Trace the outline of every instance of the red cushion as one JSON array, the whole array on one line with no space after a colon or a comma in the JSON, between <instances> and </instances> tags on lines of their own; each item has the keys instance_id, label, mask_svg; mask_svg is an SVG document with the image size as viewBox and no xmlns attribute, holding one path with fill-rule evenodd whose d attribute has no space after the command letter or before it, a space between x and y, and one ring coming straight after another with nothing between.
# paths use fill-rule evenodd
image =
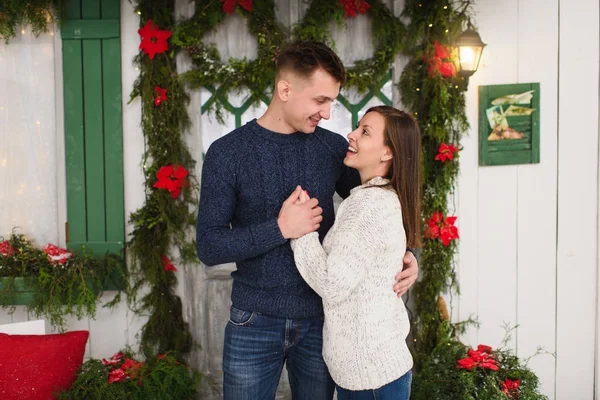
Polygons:
<instances>
[{"instance_id":1,"label":"red cushion","mask_svg":"<svg viewBox=\"0 0 600 400\"><path fill-rule=\"evenodd\" d=\"M82 363L89 332L85 331L74 331L61 334L35 335L16 335L0 334L0 400L48 400L56 398L52 395L58 390L69 389L76 377L75 372Z\"/></svg>"}]
</instances>

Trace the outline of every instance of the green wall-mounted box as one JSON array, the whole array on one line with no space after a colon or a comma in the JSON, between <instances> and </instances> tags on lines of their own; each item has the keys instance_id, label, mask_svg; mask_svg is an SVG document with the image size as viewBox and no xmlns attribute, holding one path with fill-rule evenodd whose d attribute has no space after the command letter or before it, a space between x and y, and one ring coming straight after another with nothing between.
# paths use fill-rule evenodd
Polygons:
<instances>
[{"instance_id":1,"label":"green wall-mounted box","mask_svg":"<svg viewBox=\"0 0 600 400\"><path fill-rule=\"evenodd\" d=\"M479 87L479 165L484 166L525 164L540 163L540 128L539 124L540 106L540 83L524 83L522 84L488 85Z\"/></svg>"}]
</instances>

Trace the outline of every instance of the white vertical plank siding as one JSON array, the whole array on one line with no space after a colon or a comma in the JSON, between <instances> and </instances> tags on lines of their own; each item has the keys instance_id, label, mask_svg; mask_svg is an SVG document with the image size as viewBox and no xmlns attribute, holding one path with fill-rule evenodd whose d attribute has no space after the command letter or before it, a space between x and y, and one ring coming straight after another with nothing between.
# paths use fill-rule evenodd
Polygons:
<instances>
[{"instance_id":1,"label":"white vertical plank siding","mask_svg":"<svg viewBox=\"0 0 600 400\"><path fill-rule=\"evenodd\" d=\"M540 345L548 352L555 352L556 298L556 255L557 175L557 128L558 25L558 0L519 0L518 35L518 83L540 82L540 146L541 158L539 164L519 165L518 170L517 246L517 320L519 327L516 335L518 355L523 358L531 357ZM550 354L531 358L530 364L540 379L543 391L550 399L554 399L555 360Z\"/></svg>"},{"instance_id":2,"label":"white vertical plank siding","mask_svg":"<svg viewBox=\"0 0 600 400\"><path fill-rule=\"evenodd\" d=\"M127 220L132 213L144 205L144 178L142 166L142 157L144 149L144 139L141 127L141 102L138 98L129 103L130 95L133 85L139 74L133 62L133 58L138 54L140 39L138 32L140 21L139 15L134 12L134 5L126 0L121 0L121 56L123 115L124 180L125 214ZM138 346L136 336L146 320L146 317L138 317L127 308L125 312L127 318L126 343L136 350ZM133 229L132 225L126 224L126 236L128 240Z\"/></svg>"},{"instance_id":3,"label":"white vertical plank siding","mask_svg":"<svg viewBox=\"0 0 600 400\"><path fill-rule=\"evenodd\" d=\"M576 3L561 0L559 7L559 46L558 105L559 109L558 132L558 228L557 255L557 315L556 348L557 356L556 399L592 399L594 392L594 369L595 323L597 300L597 220L598 200L597 196L598 180L598 106L599 4L597 0L581 0Z\"/></svg>"},{"instance_id":4,"label":"white vertical plank siding","mask_svg":"<svg viewBox=\"0 0 600 400\"><path fill-rule=\"evenodd\" d=\"M477 218L478 308L477 312L481 323L478 341L495 347L499 345L505 334L504 324L515 325L517 321L516 304L517 276L516 254L517 244L516 236L517 224L517 166L479 167L478 177L477 198L478 209ZM477 17L477 24L484 42L488 43L485 68L477 73L480 84L500 84L517 82L517 43L519 38L516 26L518 18L518 0L505 1L500 9L490 1L481 2ZM471 120L471 136L478 142L478 119ZM515 339L514 334L507 347L515 349ZM476 102L467 105L477 110L479 100L476 96ZM476 85L471 84L469 90L474 91L479 90ZM462 231L462 237L472 234ZM471 150L476 150L477 146L472 146Z\"/></svg>"}]
</instances>

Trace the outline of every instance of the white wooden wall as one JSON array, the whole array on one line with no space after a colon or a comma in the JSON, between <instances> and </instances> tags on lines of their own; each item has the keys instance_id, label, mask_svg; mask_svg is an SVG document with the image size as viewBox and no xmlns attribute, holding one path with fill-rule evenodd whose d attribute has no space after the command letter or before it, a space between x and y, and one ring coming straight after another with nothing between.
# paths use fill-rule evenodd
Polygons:
<instances>
[{"instance_id":1,"label":"white wooden wall","mask_svg":"<svg viewBox=\"0 0 600 400\"><path fill-rule=\"evenodd\" d=\"M522 358L533 354L539 345L556 354L556 358L546 355L533 358L529 364L540 376L544 391L551 399L570 400L600 398L594 392L600 383L599 346L596 339L598 273L598 218L600 206L598 200L599 0L507 0L503 1L479 0L475 7L477 24L482 38L487 44L480 69L471 79L467 100L468 115L472 128L463 141L464 149L461 154L461 171L454 200L461 234L460 249L456 262L462 295L452 300L454 321L477 315L482 323L480 329L471 329L464 339L473 345L481 343L497 346L504 335L503 323L519 325L509 344ZM500 83L541 82L541 163L532 165L483 167L478 166L477 109L477 86ZM140 104L138 100L128 104L130 90L138 73L131 61L139 50L138 19L129 1L122 0L121 11L125 185L125 206L127 216L143 204L143 177L140 164L143 142L140 124ZM69 329L89 329L91 334L86 357L105 358L127 344L137 348L135 336L143 324L123 303L113 311L99 308L96 320L69 321ZM20 306L12 316L0 310L0 324L34 319ZM62 98L62 81L60 59L60 41L56 38L56 98ZM66 218L64 196L59 202L59 234ZM62 132L62 108L57 104L57 132ZM64 169L59 171L59 193L64 193ZM402 1L394 1L394 8L400 9ZM65 153L59 142L58 157ZM182 279L183 267L177 275ZM195 153L202 148L196 144Z\"/></svg>"},{"instance_id":2,"label":"white wooden wall","mask_svg":"<svg viewBox=\"0 0 600 400\"><path fill-rule=\"evenodd\" d=\"M541 379L544 393L552 399L585 400L594 398L598 348L596 344L598 217L598 153L599 4L597 0L566 1L562 0L479 0L475 7L477 24L483 41L487 43L479 71L471 78L467 101L471 132L463 141L464 149L461 153L461 170L457 191L457 211L461 237L457 266L462 295L455 302L454 319L461 320L476 314L482 323L480 329L471 329L465 338L472 346L482 342L497 347L505 334L502 324L519 325L508 345L523 359L534 353L539 345L556 354L556 358L544 355L531 359L530 365ZM541 164L510 166L478 167L478 85L541 82L540 126Z\"/></svg>"}]
</instances>

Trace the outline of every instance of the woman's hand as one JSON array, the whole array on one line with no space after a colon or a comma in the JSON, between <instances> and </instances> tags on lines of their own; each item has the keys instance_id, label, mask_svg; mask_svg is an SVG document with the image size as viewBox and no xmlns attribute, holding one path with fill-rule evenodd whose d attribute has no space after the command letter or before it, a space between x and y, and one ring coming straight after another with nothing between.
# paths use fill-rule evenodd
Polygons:
<instances>
[{"instance_id":1,"label":"woman's hand","mask_svg":"<svg viewBox=\"0 0 600 400\"><path fill-rule=\"evenodd\" d=\"M298 199L296 202L296 204L303 204L310 200L310 198L307 191L306 190L302 190Z\"/></svg>"}]
</instances>

